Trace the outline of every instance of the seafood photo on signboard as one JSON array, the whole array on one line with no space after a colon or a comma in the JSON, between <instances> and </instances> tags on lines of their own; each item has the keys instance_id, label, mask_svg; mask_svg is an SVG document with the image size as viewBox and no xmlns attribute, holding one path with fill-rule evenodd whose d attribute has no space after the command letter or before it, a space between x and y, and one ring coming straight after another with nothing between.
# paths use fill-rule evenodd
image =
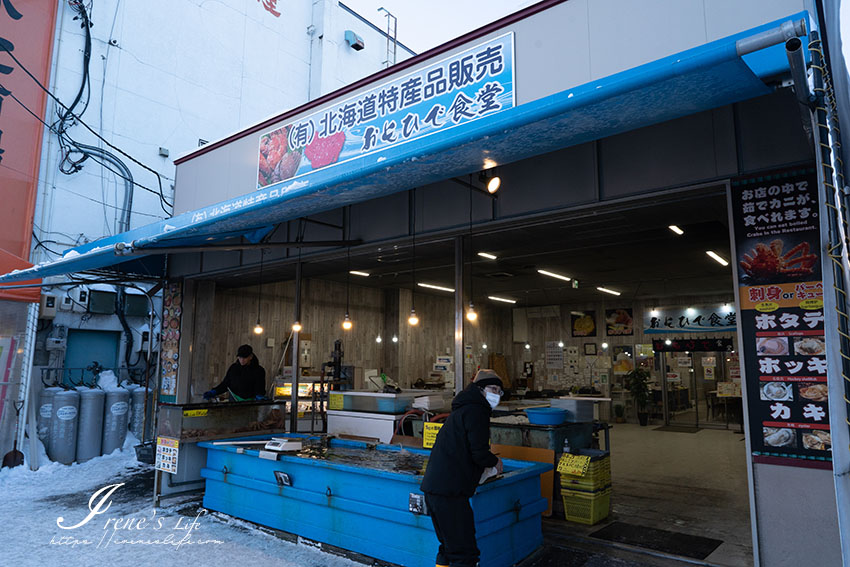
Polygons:
<instances>
[{"instance_id":1,"label":"seafood photo on signboard","mask_svg":"<svg viewBox=\"0 0 850 567\"><path fill-rule=\"evenodd\" d=\"M791 384L783 382L767 382L761 386L760 395L761 400L768 401L784 401L793 400L793 389Z\"/></svg>"},{"instance_id":2,"label":"seafood photo on signboard","mask_svg":"<svg viewBox=\"0 0 850 567\"><path fill-rule=\"evenodd\" d=\"M791 239L776 238L769 241L751 241L741 247L742 253L739 260L741 282L745 285L752 283L776 283L796 281L806 281L812 279L819 279L818 260L818 254L811 252L818 249L805 240L794 245L787 243Z\"/></svg>"},{"instance_id":3,"label":"seafood photo on signboard","mask_svg":"<svg viewBox=\"0 0 850 567\"><path fill-rule=\"evenodd\" d=\"M796 337L793 345L795 354L805 356L811 356L822 355L826 352L824 337Z\"/></svg>"},{"instance_id":4,"label":"seafood photo on signboard","mask_svg":"<svg viewBox=\"0 0 850 567\"><path fill-rule=\"evenodd\" d=\"M820 402L824 402L828 401L828 385L825 383L818 383L814 384L806 383L802 383L798 385L798 389L800 397L811 401Z\"/></svg>"},{"instance_id":5,"label":"seafood photo on signboard","mask_svg":"<svg viewBox=\"0 0 850 567\"><path fill-rule=\"evenodd\" d=\"M797 444L797 440L794 430L787 428L783 428L763 427L763 434L764 444L771 447L775 447L796 448Z\"/></svg>"},{"instance_id":6,"label":"seafood photo on signboard","mask_svg":"<svg viewBox=\"0 0 850 567\"><path fill-rule=\"evenodd\" d=\"M571 317L572 337L596 337L596 331L595 312L576 312L571 312Z\"/></svg>"},{"instance_id":7,"label":"seafood photo on signboard","mask_svg":"<svg viewBox=\"0 0 850 567\"><path fill-rule=\"evenodd\" d=\"M606 330L608 336L629 336L633 335L633 324L632 309L606 309L605 314Z\"/></svg>"},{"instance_id":8,"label":"seafood photo on signboard","mask_svg":"<svg viewBox=\"0 0 850 567\"><path fill-rule=\"evenodd\" d=\"M802 442L805 449L815 450L830 451L831 449L831 436L830 431L818 430L802 433Z\"/></svg>"},{"instance_id":9,"label":"seafood photo on signboard","mask_svg":"<svg viewBox=\"0 0 850 567\"><path fill-rule=\"evenodd\" d=\"M757 340L757 353L760 356L775 355L787 355L789 352L787 337L759 337Z\"/></svg>"}]
</instances>

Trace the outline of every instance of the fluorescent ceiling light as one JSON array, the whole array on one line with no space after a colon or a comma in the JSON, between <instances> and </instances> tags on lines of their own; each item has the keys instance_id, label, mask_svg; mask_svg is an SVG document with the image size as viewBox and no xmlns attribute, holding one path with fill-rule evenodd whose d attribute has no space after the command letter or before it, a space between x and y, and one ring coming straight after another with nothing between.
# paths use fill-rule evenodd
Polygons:
<instances>
[{"instance_id":1,"label":"fluorescent ceiling light","mask_svg":"<svg viewBox=\"0 0 850 567\"><path fill-rule=\"evenodd\" d=\"M684 231L676 225L669 225L668 227L670 230L678 235L683 235Z\"/></svg>"},{"instance_id":2,"label":"fluorescent ceiling light","mask_svg":"<svg viewBox=\"0 0 850 567\"><path fill-rule=\"evenodd\" d=\"M602 292L617 296L621 295L621 292L620 292L603 287L597 287L596 289Z\"/></svg>"},{"instance_id":3,"label":"fluorescent ceiling light","mask_svg":"<svg viewBox=\"0 0 850 567\"><path fill-rule=\"evenodd\" d=\"M455 289L446 287L425 283L421 283L421 282L416 285L426 288L432 289L454 293Z\"/></svg>"},{"instance_id":4,"label":"fluorescent ceiling light","mask_svg":"<svg viewBox=\"0 0 850 567\"><path fill-rule=\"evenodd\" d=\"M362 276L362 277L366 277L370 276L370 274L366 272L354 270L351 270L349 273L353 275Z\"/></svg>"},{"instance_id":5,"label":"fluorescent ceiling light","mask_svg":"<svg viewBox=\"0 0 850 567\"><path fill-rule=\"evenodd\" d=\"M546 270L538 269L538 273L551 277L559 279L566 281L570 281L572 279L571 278L563 275L552 272Z\"/></svg>"},{"instance_id":6,"label":"fluorescent ceiling light","mask_svg":"<svg viewBox=\"0 0 850 567\"><path fill-rule=\"evenodd\" d=\"M729 262L714 252L710 250L709 250L705 252L707 255L723 266L728 266Z\"/></svg>"},{"instance_id":7,"label":"fluorescent ceiling light","mask_svg":"<svg viewBox=\"0 0 850 567\"><path fill-rule=\"evenodd\" d=\"M513 304L517 303L516 302L516 300L494 296L488 296L488 299L495 301Z\"/></svg>"},{"instance_id":8,"label":"fluorescent ceiling light","mask_svg":"<svg viewBox=\"0 0 850 567\"><path fill-rule=\"evenodd\" d=\"M478 256L484 257L484 258L492 260L496 260L497 256L494 255L489 253L483 252L478 252Z\"/></svg>"}]
</instances>

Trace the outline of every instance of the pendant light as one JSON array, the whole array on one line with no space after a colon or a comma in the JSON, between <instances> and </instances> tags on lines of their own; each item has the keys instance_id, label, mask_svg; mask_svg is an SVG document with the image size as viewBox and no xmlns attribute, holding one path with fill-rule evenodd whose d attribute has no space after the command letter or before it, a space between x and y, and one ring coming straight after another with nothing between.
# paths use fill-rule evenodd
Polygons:
<instances>
[{"instance_id":1,"label":"pendant light","mask_svg":"<svg viewBox=\"0 0 850 567\"><path fill-rule=\"evenodd\" d=\"M258 306L257 311L257 319L255 327L253 329L254 334L258 335L262 334L264 330L260 322L261 293L262 287L262 279L263 265L264 249L260 249L261 256L260 261L260 268L259 283L257 295L257 302Z\"/></svg>"},{"instance_id":2,"label":"pendant light","mask_svg":"<svg viewBox=\"0 0 850 567\"><path fill-rule=\"evenodd\" d=\"M344 318L342 324L342 328L346 331L353 329L353 322L350 317L349 311L350 293L350 244L347 250L347 257L346 280L346 306Z\"/></svg>"},{"instance_id":3,"label":"pendant light","mask_svg":"<svg viewBox=\"0 0 850 567\"><path fill-rule=\"evenodd\" d=\"M412 193L412 198L413 202L412 211L413 234L412 243L412 273L413 283L411 297L411 308L410 315L408 319L408 324L411 326L416 326L420 322L415 310L415 299L416 277L416 239L416 188L413 188Z\"/></svg>"},{"instance_id":4,"label":"pendant light","mask_svg":"<svg viewBox=\"0 0 850 567\"><path fill-rule=\"evenodd\" d=\"M469 243L468 252L469 274L469 306L466 315L467 320L470 322L475 322L478 316L474 308L473 299L473 277L472 254L472 249L473 245L472 240L472 211L473 201L472 188L469 191ZM471 175L470 176L470 187L472 186Z\"/></svg>"},{"instance_id":5,"label":"pendant light","mask_svg":"<svg viewBox=\"0 0 850 567\"><path fill-rule=\"evenodd\" d=\"M295 321L292 325L292 331L295 333L300 333L302 329L302 326L300 322L300 313L298 313L300 305L298 303L299 299L296 297L296 306ZM299 245L298 252L298 269L300 275L301 257L302 247ZM298 285L300 286L300 282Z\"/></svg>"}]
</instances>

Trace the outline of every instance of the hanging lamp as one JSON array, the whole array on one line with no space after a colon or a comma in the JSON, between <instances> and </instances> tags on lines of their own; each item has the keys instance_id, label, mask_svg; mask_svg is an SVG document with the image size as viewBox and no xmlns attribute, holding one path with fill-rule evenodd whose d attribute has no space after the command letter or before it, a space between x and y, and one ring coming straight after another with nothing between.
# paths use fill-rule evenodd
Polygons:
<instances>
[{"instance_id":1,"label":"hanging lamp","mask_svg":"<svg viewBox=\"0 0 850 567\"><path fill-rule=\"evenodd\" d=\"M465 316L469 322L475 322L478 316L475 310L473 300L473 277L472 254L473 241L472 234L472 208L473 204L472 193L472 189L469 190L469 240L468 253L469 275L469 306ZM471 178L470 180L470 188L472 185Z\"/></svg>"},{"instance_id":2,"label":"hanging lamp","mask_svg":"<svg viewBox=\"0 0 850 567\"><path fill-rule=\"evenodd\" d=\"M411 309L408 321L409 326L416 326L420 322L415 310L415 290L417 282L416 281L416 188L413 188L412 193L413 200L412 215L413 230L412 247L412 272L413 284L411 294Z\"/></svg>"},{"instance_id":3,"label":"hanging lamp","mask_svg":"<svg viewBox=\"0 0 850 567\"><path fill-rule=\"evenodd\" d=\"M260 322L261 299L262 281L264 251L265 249L260 249L261 256L260 261L260 268L259 283L257 295L257 317L256 324L253 329L254 334L258 335L262 334L264 330Z\"/></svg>"}]
</instances>

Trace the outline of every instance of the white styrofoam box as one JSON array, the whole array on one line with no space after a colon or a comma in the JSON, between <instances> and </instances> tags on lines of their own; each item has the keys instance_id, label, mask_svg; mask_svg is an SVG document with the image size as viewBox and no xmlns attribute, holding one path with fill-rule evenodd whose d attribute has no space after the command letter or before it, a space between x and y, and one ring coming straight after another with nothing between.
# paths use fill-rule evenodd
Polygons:
<instances>
[{"instance_id":1,"label":"white styrofoam box","mask_svg":"<svg viewBox=\"0 0 850 567\"><path fill-rule=\"evenodd\" d=\"M592 400L570 399L565 399L553 398L549 406L567 410L567 422L590 422L594 420L594 406L595 402Z\"/></svg>"},{"instance_id":2,"label":"white styrofoam box","mask_svg":"<svg viewBox=\"0 0 850 567\"><path fill-rule=\"evenodd\" d=\"M427 410L436 410L443 409L446 404L444 397L441 395L428 395L424 396L416 397L412 405L415 408Z\"/></svg>"}]
</instances>

